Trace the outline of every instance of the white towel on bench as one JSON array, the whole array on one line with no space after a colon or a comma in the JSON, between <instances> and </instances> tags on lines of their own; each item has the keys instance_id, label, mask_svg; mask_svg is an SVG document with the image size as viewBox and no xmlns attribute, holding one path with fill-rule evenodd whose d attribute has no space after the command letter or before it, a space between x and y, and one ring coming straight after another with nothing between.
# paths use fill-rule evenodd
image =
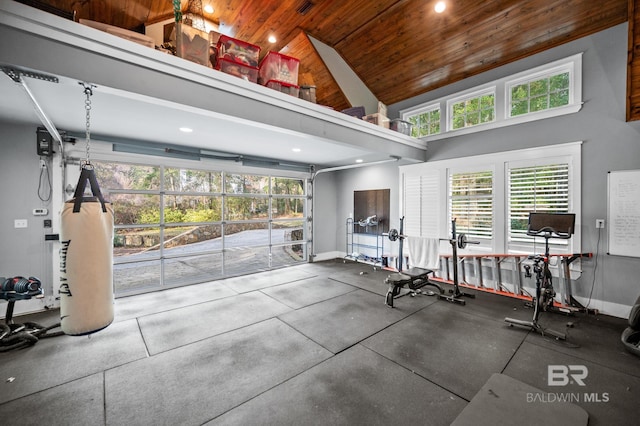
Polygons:
<instances>
[{"instance_id":1,"label":"white towel on bench","mask_svg":"<svg viewBox=\"0 0 640 426\"><path fill-rule=\"evenodd\" d=\"M435 270L435 269L439 269L439 241L437 238L415 237L407 237L409 264L412 267L416 267Z\"/></svg>"}]
</instances>

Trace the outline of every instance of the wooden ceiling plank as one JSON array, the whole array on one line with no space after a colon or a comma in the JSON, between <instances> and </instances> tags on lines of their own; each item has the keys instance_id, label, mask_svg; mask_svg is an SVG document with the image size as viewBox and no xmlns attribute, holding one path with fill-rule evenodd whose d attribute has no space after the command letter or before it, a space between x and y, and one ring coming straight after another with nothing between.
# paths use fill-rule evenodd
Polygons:
<instances>
[{"instance_id":1,"label":"wooden ceiling plank","mask_svg":"<svg viewBox=\"0 0 640 426\"><path fill-rule=\"evenodd\" d=\"M222 32L261 46L264 55L269 50L279 50L289 47L301 29L337 50L377 98L388 104L394 103L592 33L611 27L627 20L633 8L634 19L639 19L635 0L492 0L479 2L475 0L458 0L449 4L445 13L438 15L433 10L433 2L421 0L352 0L348 1L312 0L314 5L305 16L295 12L304 0L203 0L203 5L209 1L215 8L212 20L221 22ZM140 30L144 23L174 16L171 0L41 0L59 9L77 12L77 17L106 23L131 30ZM301 64L311 60L315 51L311 42L291 56L301 58ZM336 93L330 78L318 78L318 93L322 92L321 84L327 84L326 93ZM318 75L322 72L330 74L325 65L312 62L310 68ZM278 42L270 45L266 39L272 31L277 32ZM640 74L635 54L629 74ZM639 44L640 34L634 34L633 45ZM188 0L181 0L182 11L186 10ZM631 91L640 91L635 84ZM636 99L630 92L627 99ZM629 77L628 85L635 81Z\"/></svg>"}]
</instances>

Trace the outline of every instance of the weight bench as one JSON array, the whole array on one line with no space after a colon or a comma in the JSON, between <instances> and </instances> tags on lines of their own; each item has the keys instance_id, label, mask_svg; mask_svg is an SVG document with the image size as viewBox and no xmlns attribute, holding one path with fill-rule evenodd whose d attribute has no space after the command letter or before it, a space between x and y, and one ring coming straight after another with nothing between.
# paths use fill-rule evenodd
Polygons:
<instances>
[{"instance_id":1,"label":"weight bench","mask_svg":"<svg viewBox=\"0 0 640 426\"><path fill-rule=\"evenodd\" d=\"M60 325L59 323L47 327L31 322L26 322L22 324L14 323L13 316L15 302L19 300L28 300L32 298L43 298L44 296L40 281L34 277L25 278L21 277L5 278L0 276L0 299L8 301L5 317L5 324L0 324L0 352L21 348L34 345L40 338L57 336L64 334L61 332L47 334L48 331Z\"/></svg>"},{"instance_id":2,"label":"weight bench","mask_svg":"<svg viewBox=\"0 0 640 426\"><path fill-rule=\"evenodd\" d=\"M428 285L436 287L441 295L443 293L443 289L436 283L429 281L428 274L434 274L433 270L414 267L408 269L408 270L390 274L385 280L385 283L389 285L389 288L385 298L385 304L392 308L394 299L405 295L400 295L401 289L406 286L410 289L408 293L413 297L417 294L422 294L421 288Z\"/></svg>"}]
</instances>

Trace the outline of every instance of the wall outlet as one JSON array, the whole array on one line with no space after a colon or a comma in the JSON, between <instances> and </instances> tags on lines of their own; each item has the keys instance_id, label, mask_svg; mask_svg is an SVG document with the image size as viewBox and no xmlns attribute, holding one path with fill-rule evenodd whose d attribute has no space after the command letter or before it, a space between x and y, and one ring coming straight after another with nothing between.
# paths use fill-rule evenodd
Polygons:
<instances>
[{"instance_id":1,"label":"wall outlet","mask_svg":"<svg viewBox=\"0 0 640 426\"><path fill-rule=\"evenodd\" d=\"M605 220L603 219L596 219L596 228L604 228L605 222Z\"/></svg>"},{"instance_id":2,"label":"wall outlet","mask_svg":"<svg viewBox=\"0 0 640 426\"><path fill-rule=\"evenodd\" d=\"M17 219L15 220L14 221L14 228L26 228L28 227L28 223L27 219Z\"/></svg>"}]
</instances>

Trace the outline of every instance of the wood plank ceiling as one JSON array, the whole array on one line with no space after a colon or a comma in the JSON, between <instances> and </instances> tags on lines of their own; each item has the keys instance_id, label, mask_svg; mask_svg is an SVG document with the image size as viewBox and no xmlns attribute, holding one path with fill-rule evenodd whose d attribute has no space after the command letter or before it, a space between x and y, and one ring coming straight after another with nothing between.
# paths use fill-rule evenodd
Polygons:
<instances>
[{"instance_id":1,"label":"wood plank ceiling","mask_svg":"<svg viewBox=\"0 0 640 426\"><path fill-rule=\"evenodd\" d=\"M376 97L386 104L392 104L573 40L586 36L627 21L630 13L639 14L637 7L633 13L635 0L446 0L447 8L443 14L434 12L434 0L181 0L183 13L196 3L213 6L215 12L204 17L220 25L221 32L260 46L263 53L272 50L285 52L301 59L301 72L312 78L317 86L318 102L339 110L351 106L309 40L307 34L334 48L344 59ZM144 26L173 16L172 0L17 0L23 3L40 3L65 11L74 11L77 18L93 20L144 33ZM640 84L630 85L629 99L638 99L628 106L628 119L640 119ZM633 71L631 65L628 79L640 80L640 62ZM266 39L273 34L279 40L271 45ZM640 39L640 31L635 38L637 44Z\"/></svg>"}]
</instances>

